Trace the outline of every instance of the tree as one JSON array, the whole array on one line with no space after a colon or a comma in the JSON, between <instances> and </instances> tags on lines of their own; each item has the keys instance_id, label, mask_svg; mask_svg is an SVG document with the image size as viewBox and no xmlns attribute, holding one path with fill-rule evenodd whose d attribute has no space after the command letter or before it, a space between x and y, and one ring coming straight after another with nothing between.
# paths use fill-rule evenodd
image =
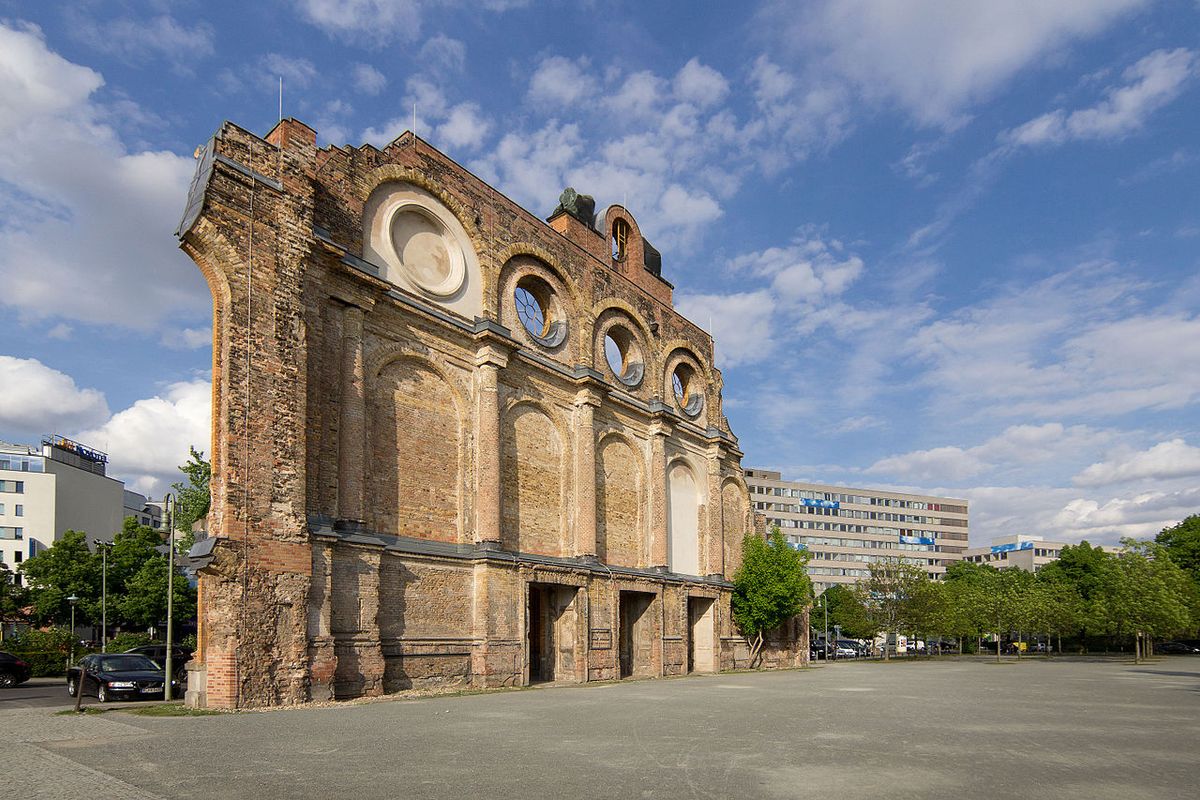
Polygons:
<instances>
[{"instance_id":1,"label":"tree","mask_svg":"<svg viewBox=\"0 0 1200 800\"><path fill-rule=\"evenodd\" d=\"M187 484L177 482L172 484L176 497L175 528L182 535L178 542L185 551L192 545L192 527L195 522L203 518L209 511L211 500L210 482L211 478L211 463L203 458L203 452L191 446L188 462L178 468L188 479Z\"/></svg>"},{"instance_id":2,"label":"tree","mask_svg":"<svg viewBox=\"0 0 1200 800\"><path fill-rule=\"evenodd\" d=\"M4 563L0 561L0 642L4 636L4 623L14 622L23 618L23 610L28 602L25 588L17 584L15 575Z\"/></svg>"},{"instance_id":3,"label":"tree","mask_svg":"<svg viewBox=\"0 0 1200 800\"><path fill-rule=\"evenodd\" d=\"M868 626L877 633L897 634L910 628L918 616L917 601L923 591L923 584L929 581L924 569L898 558L889 557L870 564L868 568L868 576L857 584L854 590L857 600L862 607ZM890 655L885 641L884 651L885 661Z\"/></svg>"},{"instance_id":4,"label":"tree","mask_svg":"<svg viewBox=\"0 0 1200 800\"><path fill-rule=\"evenodd\" d=\"M1155 542L1162 546L1172 561L1188 574L1196 586L1200 588L1200 515L1191 515L1176 525L1166 528L1155 537Z\"/></svg>"},{"instance_id":5,"label":"tree","mask_svg":"<svg viewBox=\"0 0 1200 800\"><path fill-rule=\"evenodd\" d=\"M62 625L68 624L71 618L71 605L67 598L74 595L80 598L76 606L77 620L90 622L99 619L101 588L101 559L89 550L86 532L67 530L51 547L24 561L21 570L28 580L33 620L40 625L54 623Z\"/></svg>"},{"instance_id":6,"label":"tree","mask_svg":"<svg viewBox=\"0 0 1200 800\"><path fill-rule=\"evenodd\" d=\"M733 577L732 615L735 621L750 646L750 666L757 666L766 633L779 627L805 609L812 599L812 585L806 570L809 557L808 552L792 549L779 529L775 526L766 540L752 532L743 539L741 565Z\"/></svg>"}]
</instances>

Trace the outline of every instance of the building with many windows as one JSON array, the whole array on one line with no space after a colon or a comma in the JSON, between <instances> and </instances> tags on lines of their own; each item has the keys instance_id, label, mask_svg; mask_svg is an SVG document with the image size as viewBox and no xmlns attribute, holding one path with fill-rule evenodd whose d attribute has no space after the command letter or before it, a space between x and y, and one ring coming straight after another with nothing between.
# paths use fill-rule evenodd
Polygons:
<instances>
[{"instance_id":1,"label":"building with many windows","mask_svg":"<svg viewBox=\"0 0 1200 800\"><path fill-rule=\"evenodd\" d=\"M1058 559L1062 549L1068 543L1049 541L1038 535L1018 534L993 539L989 546L970 548L963 553L963 560L975 563L987 564L997 568L1014 567L1031 572L1037 572L1044 566ZM1120 547L1102 546L1106 552L1120 552Z\"/></svg>"},{"instance_id":2,"label":"building with many windows","mask_svg":"<svg viewBox=\"0 0 1200 800\"><path fill-rule=\"evenodd\" d=\"M49 547L69 529L84 531L91 537L111 538L121 527L124 514L124 483L106 476L107 455L58 435L44 438L40 448L0 442L0 559L13 572L23 560Z\"/></svg>"},{"instance_id":3,"label":"building with many windows","mask_svg":"<svg viewBox=\"0 0 1200 800\"><path fill-rule=\"evenodd\" d=\"M967 500L783 480L780 472L747 467L745 474L753 509L767 518L768 526L778 526L793 546L810 552L809 574L818 593L833 584L851 584L866 575L870 563L886 558L899 558L924 568L934 580L940 579L948 565L962 558L968 543L968 507Z\"/></svg>"}]
</instances>

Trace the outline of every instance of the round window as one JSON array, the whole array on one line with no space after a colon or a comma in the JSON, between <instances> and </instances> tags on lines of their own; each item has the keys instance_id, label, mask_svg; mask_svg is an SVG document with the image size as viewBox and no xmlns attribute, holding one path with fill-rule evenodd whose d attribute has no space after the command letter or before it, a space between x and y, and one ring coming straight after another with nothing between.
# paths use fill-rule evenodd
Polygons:
<instances>
[{"instance_id":1,"label":"round window","mask_svg":"<svg viewBox=\"0 0 1200 800\"><path fill-rule=\"evenodd\" d=\"M548 347L554 347L562 343L566 336L566 323L558 318L557 305L550 287L543 281L535 276L527 275L519 280L514 291L514 301L517 317L528 334L541 345Z\"/></svg>"},{"instance_id":2,"label":"round window","mask_svg":"<svg viewBox=\"0 0 1200 800\"><path fill-rule=\"evenodd\" d=\"M628 386L637 386L641 381L644 369L636 341L630 332L622 326L615 325L607 331L604 342L604 351L608 366L617 379Z\"/></svg>"},{"instance_id":3,"label":"round window","mask_svg":"<svg viewBox=\"0 0 1200 800\"><path fill-rule=\"evenodd\" d=\"M696 372L690 365L685 363L677 365L671 374L672 390L678 407L686 416L694 417L698 415L703 406L704 399L701 382Z\"/></svg>"}]
</instances>

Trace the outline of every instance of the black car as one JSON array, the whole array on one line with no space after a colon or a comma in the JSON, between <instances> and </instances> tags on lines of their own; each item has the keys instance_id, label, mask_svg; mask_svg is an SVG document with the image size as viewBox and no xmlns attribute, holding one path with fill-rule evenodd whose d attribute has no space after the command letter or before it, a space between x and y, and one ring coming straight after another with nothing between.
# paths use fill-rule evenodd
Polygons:
<instances>
[{"instance_id":1,"label":"black car","mask_svg":"<svg viewBox=\"0 0 1200 800\"><path fill-rule=\"evenodd\" d=\"M81 688L84 695L94 694L101 703L120 698L136 698L157 699L163 696L163 669L146 657L138 654L93 654L84 657L78 664L69 668L67 672L67 692L73 698ZM80 674L86 674L80 687Z\"/></svg>"},{"instance_id":2,"label":"black car","mask_svg":"<svg viewBox=\"0 0 1200 800\"><path fill-rule=\"evenodd\" d=\"M191 650L177 645L172 647L172 670L177 681L182 683L186 678L186 670L185 666L191 659L193 654ZM160 668L165 669L167 646L163 644L148 644L129 649L126 653L143 655L156 663Z\"/></svg>"},{"instance_id":3,"label":"black car","mask_svg":"<svg viewBox=\"0 0 1200 800\"><path fill-rule=\"evenodd\" d=\"M1160 654L1196 654L1200 653L1200 648L1187 643L1175 641L1169 641L1154 644L1154 652Z\"/></svg>"},{"instance_id":4,"label":"black car","mask_svg":"<svg viewBox=\"0 0 1200 800\"><path fill-rule=\"evenodd\" d=\"M29 664L9 652L0 651L0 687L4 688L13 687L25 682L30 678L31 672Z\"/></svg>"}]
</instances>

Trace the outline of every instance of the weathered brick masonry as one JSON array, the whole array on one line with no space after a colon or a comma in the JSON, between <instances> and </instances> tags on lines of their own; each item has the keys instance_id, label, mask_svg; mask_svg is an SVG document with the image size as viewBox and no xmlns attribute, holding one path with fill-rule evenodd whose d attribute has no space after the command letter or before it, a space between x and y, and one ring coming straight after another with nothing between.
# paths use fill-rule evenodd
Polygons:
<instances>
[{"instance_id":1,"label":"weathered brick masonry","mask_svg":"<svg viewBox=\"0 0 1200 800\"><path fill-rule=\"evenodd\" d=\"M583 681L726 669L745 664L745 647L730 619L730 583L751 518L737 444L721 411L721 376L712 363L712 339L674 311L658 253L643 239L634 217L617 205L595 217L591 202L568 192L547 225L409 133L384 148L317 148L313 130L289 118L263 139L227 122L203 151L180 232L182 246L204 272L214 297L212 544L200 581L200 645L189 683L189 701L219 707L267 705L385 693L412 687L518 685L540 680ZM767 663L789 667L808 653L799 621L779 637Z\"/></svg>"}]
</instances>

